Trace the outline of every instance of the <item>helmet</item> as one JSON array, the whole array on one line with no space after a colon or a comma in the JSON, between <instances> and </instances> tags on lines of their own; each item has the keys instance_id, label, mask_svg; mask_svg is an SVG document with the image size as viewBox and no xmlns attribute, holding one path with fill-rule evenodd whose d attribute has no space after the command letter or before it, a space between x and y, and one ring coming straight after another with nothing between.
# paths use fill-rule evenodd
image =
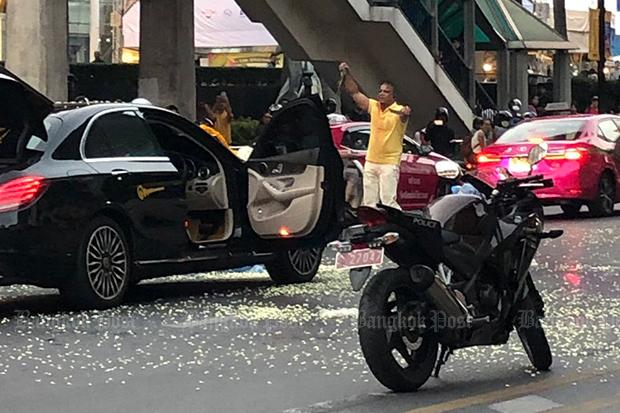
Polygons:
<instances>
[{"instance_id":1,"label":"helmet","mask_svg":"<svg viewBox=\"0 0 620 413\"><path fill-rule=\"evenodd\" d=\"M516 99L513 99L509 102L508 107L513 113L517 113L521 111L522 107L522 103L520 99L514 98Z\"/></svg>"},{"instance_id":2,"label":"helmet","mask_svg":"<svg viewBox=\"0 0 620 413\"><path fill-rule=\"evenodd\" d=\"M206 117L204 118L202 123L210 127L214 127L214 124L212 120Z\"/></svg>"},{"instance_id":3,"label":"helmet","mask_svg":"<svg viewBox=\"0 0 620 413\"><path fill-rule=\"evenodd\" d=\"M131 101L132 104L141 105L147 105L152 106L153 104L148 100L144 98L136 98Z\"/></svg>"},{"instance_id":4,"label":"helmet","mask_svg":"<svg viewBox=\"0 0 620 413\"><path fill-rule=\"evenodd\" d=\"M442 119L447 122L449 118L449 110L445 107L438 107L436 110L435 115L435 119Z\"/></svg>"},{"instance_id":5,"label":"helmet","mask_svg":"<svg viewBox=\"0 0 620 413\"><path fill-rule=\"evenodd\" d=\"M538 116L537 115L535 112L527 112L523 114L523 118L526 119L532 119Z\"/></svg>"},{"instance_id":6,"label":"helmet","mask_svg":"<svg viewBox=\"0 0 620 413\"><path fill-rule=\"evenodd\" d=\"M487 119L491 121L491 123L493 123L496 115L496 111L493 109L486 109L482 111L481 116L483 120Z\"/></svg>"},{"instance_id":7,"label":"helmet","mask_svg":"<svg viewBox=\"0 0 620 413\"><path fill-rule=\"evenodd\" d=\"M337 110L337 101L334 99L332 98L328 98L324 103L325 108L327 113L330 114L335 113Z\"/></svg>"},{"instance_id":8,"label":"helmet","mask_svg":"<svg viewBox=\"0 0 620 413\"><path fill-rule=\"evenodd\" d=\"M445 126L449 119L449 112L447 108L445 107L440 107L436 109L434 118L433 123L437 126Z\"/></svg>"},{"instance_id":9,"label":"helmet","mask_svg":"<svg viewBox=\"0 0 620 413\"><path fill-rule=\"evenodd\" d=\"M508 128L512 125L513 116L509 111L504 110L500 111L499 111L495 119L496 123L496 125L501 127L504 128Z\"/></svg>"}]
</instances>

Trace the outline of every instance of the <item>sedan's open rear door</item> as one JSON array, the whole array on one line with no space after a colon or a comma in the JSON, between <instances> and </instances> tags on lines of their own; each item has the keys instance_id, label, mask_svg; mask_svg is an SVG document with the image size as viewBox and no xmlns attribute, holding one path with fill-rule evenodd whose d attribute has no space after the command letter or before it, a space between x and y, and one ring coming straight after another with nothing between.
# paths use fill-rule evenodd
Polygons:
<instances>
[{"instance_id":1,"label":"sedan's open rear door","mask_svg":"<svg viewBox=\"0 0 620 413\"><path fill-rule=\"evenodd\" d=\"M280 243L293 244L297 247L319 246L338 236L344 215L344 189L342 161L334 145L326 116L319 98L312 97L295 100L275 114L265 133L257 140L253 153L247 164L249 177L248 200L248 215L253 231L262 239L272 242L275 246Z\"/></svg>"},{"instance_id":2,"label":"sedan's open rear door","mask_svg":"<svg viewBox=\"0 0 620 413\"><path fill-rule=\"evenodd\" d=\"M0 66L0 163L13 163L19 161L28 141L35 135L45 141L46 137L43 121L53 109L53 102L24 82L6 69Z\"/></svg>"}]
</instances>

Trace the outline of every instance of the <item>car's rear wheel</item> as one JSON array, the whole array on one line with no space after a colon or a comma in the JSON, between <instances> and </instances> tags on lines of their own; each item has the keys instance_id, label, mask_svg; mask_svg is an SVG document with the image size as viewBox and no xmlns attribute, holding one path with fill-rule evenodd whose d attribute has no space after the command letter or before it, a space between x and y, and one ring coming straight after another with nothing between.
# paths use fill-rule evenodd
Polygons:
<instances>
[{"instance_id":1,"label":"car's rear wheel","mask_svg":"<svg viewBox=\"0 0 620 413\"><path fill-rule=\"evenodd\" d=\"M131 282L131 250L123 229L114 221L106 217L99 217L94 220L85 231L77 256L78 260L75 273L71 280L62 287L61 293L79 308L102 309L113 307L121 303Z\"/></svg>"},{"instance_id":2,"label":"car's rear wheel","mask_svg":"<svg viewBox=\"0 0 620 413\"><path fill-rule=\"evenodd\" d=\"M579 213L581 208L581 204L566 204L560 206L565 216L571 218L576 217Z\"/></svg>"},{"instance_id":3,"label":"car's rear wheel","mask_svg":"<svg viewBox=\"0 0 620 413\"><path fill-rule=\"evenodd\" d=\"M321 248L311 248L309 249L296 249L277 254L275 259L265 265L271 279L277 283L284 284L290 284L308 282L312 280L317 273L321 262L323 249Z\"/></svg>"},{"instance_id":4,"label":"car's rear wheel","mask_svg":"<svg viewBox=\"0 0 620 413\"><path fill-rule=\"evenodd\" d=\"M616 195L616 183L613 175L609 173L605 173L601 178L596 199L589 205L589 209L595 216L600 217L609 216L613 215Z\"/></svg>"}]
</instances>

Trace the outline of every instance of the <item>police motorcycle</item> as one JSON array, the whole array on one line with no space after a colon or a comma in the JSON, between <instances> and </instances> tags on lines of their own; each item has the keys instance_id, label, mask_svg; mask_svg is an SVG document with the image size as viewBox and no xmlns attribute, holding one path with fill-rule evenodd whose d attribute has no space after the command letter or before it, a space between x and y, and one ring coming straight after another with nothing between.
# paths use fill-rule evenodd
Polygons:
<instances>
[{"instance_id":1,"label":"police motorcycle","mask_svg":"<svg viewBox=\"0 0 620 413\"><path fill-rule=\"evenodd\" d=\"M386 387L397 392L414 391L424 384L433 373L437 378L441 368L455 350L475 346L501 345L507 342L512 331L516 330L531 363L537 370L548 370L552 363L552 354L540 321L544 316L544 303L536 288L530 267L542 240L560 237L563 231L544 232L542 210L532 190L553 187L553 182L539 175L520 177L509 176L507 171L499 171L504 177L494 188L472 175L462 175L452 194L437 199L423 211L405 212L380 205L376 208L363 207L358 210L359 224L345 229L339 240L329 245L336 251L336 268L351 270L349 275L352 288L357 291L364 287L359 306L358 331L362 352L372 373ZM547 144L543 143L531 150L527 161L532 167L543 159L547 151ZM398 267L381 270L372 276L372 266L382 264L385 255Z\"/></svg>"}]
</instances>

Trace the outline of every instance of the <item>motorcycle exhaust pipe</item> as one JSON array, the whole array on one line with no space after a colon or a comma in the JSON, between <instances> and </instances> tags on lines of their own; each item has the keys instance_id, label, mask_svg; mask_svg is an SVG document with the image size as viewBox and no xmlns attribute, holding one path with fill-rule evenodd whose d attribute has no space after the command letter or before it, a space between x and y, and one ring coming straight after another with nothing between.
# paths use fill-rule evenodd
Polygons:
<instances>
[{"instance_id":1,"label":"motorcycle exhaust pipe","mask_svg":"<svg viewBox=\"0 0 620 413\"><path fill-rule=\"evenodd\" d=\"M447 286L439 276L429 267L421 265L417 265L410 269L410 278L414 285L414 288L428 297L438 311L442 312L445 316L453 318L457 320L467 320L469 314L467 308Z\"/></svg>"}]
</instances>

